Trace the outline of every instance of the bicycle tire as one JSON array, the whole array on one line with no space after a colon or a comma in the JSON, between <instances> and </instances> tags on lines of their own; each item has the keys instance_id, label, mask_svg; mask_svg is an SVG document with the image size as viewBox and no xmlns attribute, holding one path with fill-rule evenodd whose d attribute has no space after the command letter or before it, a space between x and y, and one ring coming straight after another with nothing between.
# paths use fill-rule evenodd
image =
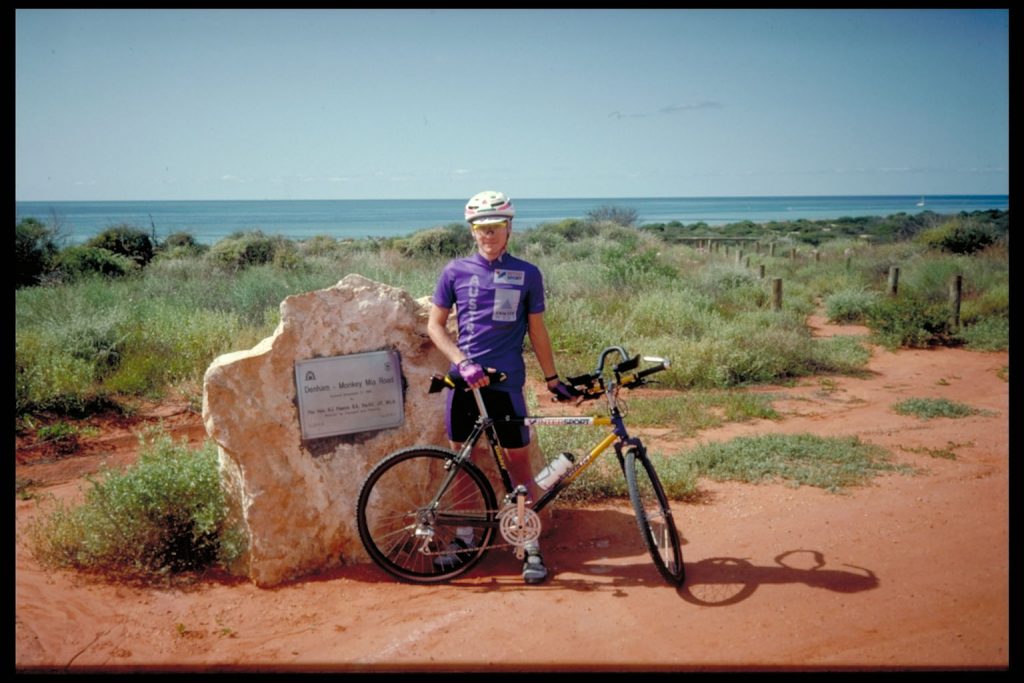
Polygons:
<instances>
[{"instance_id":1,"label":"bicycle tire","mask_svg":"<svg viewBox=\"0 0 1024 683\"><path fill-rule=\"evenodd\" d=\"M657 569L667 582L675 586L681 586L685 579L685 571L678 534L668 501L657 473L642 449L634 446L627 449L624 458L624 464L627 486L641 536Z\"/></svg>"},{"instance_id":2,"label":"bicycle tire","mask_svg":"<svg viewBox=\"0 0 1024 683\"><path fill-rule=\"evenodd\" d=\"M449 463L457 456L452 450L436 447L410 447L389 455L374 467L363 482L357 504L357 522L360 539L373 562L397 579L417 583L436 583L446 581L465 573L481 561L488 551L495 533L496 501L492 486L480 469L469 462L460 463L453 485L442 495L436 508L427 508L438 493ZM473 540L475 547L457 552L448 552L455 539L456 525L474 527Z\"/></svg>"}]
</instances>

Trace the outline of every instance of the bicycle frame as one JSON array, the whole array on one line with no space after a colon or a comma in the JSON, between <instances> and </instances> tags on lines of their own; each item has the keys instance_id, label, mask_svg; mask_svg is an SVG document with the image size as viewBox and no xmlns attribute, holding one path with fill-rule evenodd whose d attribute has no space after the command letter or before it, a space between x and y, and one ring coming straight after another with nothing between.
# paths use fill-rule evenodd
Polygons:
<instances>
[{"instance_id":1,"label":"bicycle frame","mask_svg":"<svg viewBox=\"0 0 1024 683\"><path fill-rule=\"evenodd\" d=\"M534 426L609 426L613 429L577 463L564 477L529 506L538 513L551 502L611 446L615 446L616 453L620 455L624 444L638 442L629 436L619 408L613 404L611 416L590 417L580 416L537 416L507 417L500 420L502 424ZM500 421L488 416L477 391L476 396L481 411L475 426L459 453L459 460L468 459L481 438L485 438L501 478L507 497L515 492L506 463L505 450L497 437L496 424Z\"/></svg>"},{"instance_id":2,"label":"bicycle frame","mask_svg":"<svg viewBox=\"0 0 1024 683\"><path fill-rule=\"evenodd\" d=\"M479 415L471 433L464 443L458 455L457 461L468 461L481 436L486 439L503 484L506 496L511 499L514 489L505 459L505 449L500 443L495 426L500 422L504 424L532 426L608 426L612 429L598 444L559 481L529 506L534 512L540 512L598 459L612 445L622 466L622 449L628 445L642 447L640 440L629 435L617 398L619 388L641 378L645 373L636 373L620 381L616 370L616 379L611 380L606 387L602 377L605 360L610 353L617 352L625 361L629 355L620 347L609 347L602 352L597 369L586 378L597 382L597 391L607 398L610 416L589 417L585 416L536 416L506 417L498 420L489 416L478 389L472 389L478 407Z\"/></svg>"}]
</instances>

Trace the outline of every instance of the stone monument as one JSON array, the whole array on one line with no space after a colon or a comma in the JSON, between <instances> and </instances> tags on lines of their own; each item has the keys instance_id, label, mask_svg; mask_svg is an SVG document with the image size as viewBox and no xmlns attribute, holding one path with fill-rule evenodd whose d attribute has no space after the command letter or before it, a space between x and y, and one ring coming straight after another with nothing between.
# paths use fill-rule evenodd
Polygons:
<instances>
[{"instance_id":1,"label":"stone monument","mask_svg":"<svg viewBox=\"0 0 1024 683\"><path fill-rule=\"evenodd\" d=\"M203 417L207 432L217 444L221 474L231 506L231 520L248 540L248 551L231 570L267 587L336 566L369 560L358 537L355 508L361 484L372 467L390 452L416 444L448 445L444 429L444 395L427 393L431 375L448 369L448 362L426 335L429 299L416 300L404 291L352 273L327 289L287 297L280 305L281 320L273 334L250 349L216 357L204 376ZM399 421L391 410L375 429L377 405L402 400ZM337 406L314 394L321 387L329 388L345 404ZM347 418L336 411L361 410L354 432L346 429ZM374 395L363 385L359 370L363 362L374 386ZM320 362L344 378L323 382ZM307 421L317 411L329 418L312 431ZM533 448L534 471L544 464L538 449ZM391 381L392 358L400 366ZM493 473L493 464L480 463L486 472ZM333 435L302 438L326 432Z\"/></svg>"}]
</instances>

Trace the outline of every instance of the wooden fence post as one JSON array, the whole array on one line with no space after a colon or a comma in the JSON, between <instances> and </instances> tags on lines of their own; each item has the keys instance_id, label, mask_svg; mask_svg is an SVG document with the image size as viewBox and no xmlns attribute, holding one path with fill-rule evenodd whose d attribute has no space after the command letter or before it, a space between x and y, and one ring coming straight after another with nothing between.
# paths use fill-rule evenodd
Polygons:
<instances>
[{"instance_id":1,"label":"wooden fence post","mask_svg":"<svg viewBox=\"0 0 1024 683\"><path fill-rule=\"evenodd\" d=\"M782 307L782 278L777 277L772 279L772 310L779 311Z\"/></svg>"},{"instance_id":2,"label":"wooden fence post","mask_svg":"<svg viewBox=\"0 0 1024 683\"><path fill-rule=\"evenodd\" d=\"M759 279L764 279L765 275L765 265L760 263L759 268Z\"/></svg>"},{"instance_id":3,"label":"wooden fence post","mask_svg":"<svg viewBox=\"0 0 1024 683\"><path fill-rule=\"evenodd\" d=\"M889 270L888 287L888 296L896 296L898 291L899 267L891 266Z\"/></svg>"},{"instance_id":4,"label":"wooden fence post","mask_svg":"<svg viewBox=\"0 0 1024 683\"><path fill-rule=\"evenodd\" d=\"M960 316L961 306L962 282L962 275L958 274L952 278L949 287L949 295L951 310L951 324L954 331L959 331L961 320Z\"/></svg>"}]
</instances>

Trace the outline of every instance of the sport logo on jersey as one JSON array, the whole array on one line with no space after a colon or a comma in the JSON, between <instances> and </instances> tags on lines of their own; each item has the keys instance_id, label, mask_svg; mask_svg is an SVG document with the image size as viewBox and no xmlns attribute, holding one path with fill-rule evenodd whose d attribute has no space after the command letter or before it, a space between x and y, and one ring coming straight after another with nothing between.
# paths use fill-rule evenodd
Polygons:
<instances>
[{"instance_id":1,"label":"sport logo on jersey","mask_svg":"<svg viewBox=\"0 0 1024 683\"><path fill-rule=\"evenodd\" d=\"M517 320L517 315L520 296L520 290L500 289L496 289L492 317L493 321L506 322L513 322Z\"/></svg>"},{"instance_id":2,"label":"sport logo on jersey","mask_svg":"<svg viewBox=\"0 0 1024 683\"><path fill-rule=\"evenodd\" d=\"M494 273L494 284L524 285L525 280L525 275L524 271L495 269Z\"/></svg>"}]
</instances>

